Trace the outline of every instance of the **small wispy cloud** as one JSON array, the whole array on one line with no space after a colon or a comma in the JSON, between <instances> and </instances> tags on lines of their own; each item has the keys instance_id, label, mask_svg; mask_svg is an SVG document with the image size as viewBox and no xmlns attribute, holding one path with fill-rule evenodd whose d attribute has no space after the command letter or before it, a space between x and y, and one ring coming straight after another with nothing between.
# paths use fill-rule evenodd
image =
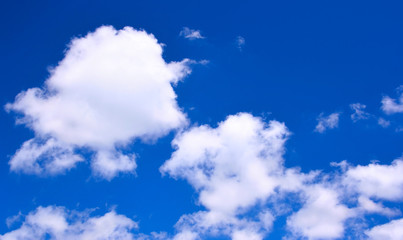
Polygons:
<instances>
[{"instance_id":1,"label":"small wispy cloud","mask_svg":"<svg viewBox=\"0 0 403 240\"><path fill-rule=\"evenodd\" d=\"M206 65L210 63L210 61L205 59L201 60L198 62L198 63L202 65Z\"/></svg>"},{"instance_id":2,"label":"small wispy cloud","mask_svg":"<svg viewBox=\"0 0 403 240\"><path fill-rule=\"evenodd\" d=\"M384 128L386 128L390 126L390 121L386 120L383 118L379 118L378 120L378 124Z\"/></svg>"},{"instance_id":3,"label":"small wispy cloud","mask_svg":"<svg viewBox=\"0 0 403 240\"><path fill-rule=\"evenodd\" d=\"M200 30L191 29L187 27L182 27L184 28L180 31L179 36L181 36L187 39L191 40L200 39L204 39L205 37L201 34Z\"/></svg>"},{"instance_id":4,"label":"small wispy cloud","mask_svg":"<svg viewBox=\"0 0 403 240\"><path fill-rule=\"evenodd\" d=\"M20 222L23 217L22 213L20 211L18 214L7 218L6 220L6 224L8 228L11 228L14 224Z\"/></svg>"},{"instance_id":5,"label":"small wispy cloud","mask_svg":"<svg viewBox=\"0 0 403 240\"><path fill-rule=\"evenodd\" d=\"M241 36L237 36L235 42L237 47L241 52L243 48L246 42L245 43L245 38Z\"/></svg>"},{"instance_id":6,"label":"small wispy cloud","mask_svg":"<svg viewBox=\"0 0 403 240\"><path fill-rule=\"evenodd\" d=\"M333 113L327 116L324 116L324 114L322 112L317 119L318 123L316 126L314 131L317 132L322 133L326 131L328 129L332 129L338 127L340 113L335 112L337 113Z\"/></svg>"},{"instance_id":7,"label":"small wispy cloud","mask_svg":"<svg viewBox=\"0 0 403 240\"><path fill-rule=\"evenodd\" d=\"M366 107L366 105L359 103L353 103L355 104L350 104L350 107L353 112L351 115L351 119L355 122L360 121L358 120L368 119L371 115L365 111Z\"/></svg>"}]
</instances>

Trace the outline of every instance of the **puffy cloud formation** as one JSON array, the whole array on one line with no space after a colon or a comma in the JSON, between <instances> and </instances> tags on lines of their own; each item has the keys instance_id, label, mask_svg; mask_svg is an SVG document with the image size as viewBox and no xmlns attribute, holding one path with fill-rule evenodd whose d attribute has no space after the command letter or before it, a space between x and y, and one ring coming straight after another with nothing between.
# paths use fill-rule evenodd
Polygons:
<instances>
[{"instance_id":1,"label":"puffy cloud formation","mask_svg":"<svg viewBox=\"0 0 403 240\"><path fill-rule=\"evenodd\" d=\"M314 240L321 239L338 239L343 238L346 231L360 235L364 232L363 227L354 230L354 221L358 219L365 222L372 220L364 218L367 214L373 214L382 215L391 218L401 215L400 209L392 209L384 206L382 201L401 203L403 199L403 187L401 174L403 163L402 159L397 159L389 165L383 165L372 163L365 166L350 166L345 160L337 165L341 168L341 172L326 173L321 173L319 178L314 181L306 181L301 187L301 197L303 204L299 210L287 218L287 225L293 237L291 239L301 237ZM373 238L376 239L399 239L400 234L392 231L389 236L393 236L395 238ZM298 203L297 199L293 204ZM372 229L367 231L371 233ZM350 223L346 220L351 220Z\"/></svg>"},{"instance_id":2,"label":"puffy cloud formation","mask_svg":"<svg viewBox=\"0 0 403 240\"><path fill-rule=\"evenodd\" d=\"M315 128L315 131L321 133L325 132L328 129L332 129L338 127L340 113L333 113L327 116L324 116L324 114L322 112L317 119L318 123Z\"/></svg>"},{"instance_id":3,"label":"puffy cloud formation","mask_svg":"<svg viewBox=\"0 0 403 240\"><path fill-rule=\"evenodd\" d=\"M179 35L187 39L191 40L200 39L204 39L205 37L201 35L201 34L200 30L197 30L191 29L187 27L182 27L184 28L180 31Z\"/></svg>"},{"instance_id":4,"label":"puffy cloud formation","mask_svg":"<svg viewBox=\"0 0 403 240\"><path fill-rule=\"evenodd\" d=\"M357 120L367 119L371 116L369 113L365 112L366 106L366 105L359 103L353 103L355 104L350 104L350 107L353 112L351 115L351 119L355 122L359 121Z\"/></svg>"},{"instance_id":5,"label":"puffy cloud formation","mask_svg":"<svg viewBox=\"0 0 403 240\"><path fill-rule=\"evenodd\" d=\"M403 92L401 93L400 92L400 97L398 99L394 99L388 96L383 97L381 102L382 104L381 109L387 114L403 113ZM401 91L403 90L403 85L399 87L398 86L398 91L402 92Z\"/></svg>"},{"instance_id":6,"label":"puffy cloud formation","mask_svg":"<svg viewBox=\"0 0 403 240\"><path fill-rule=\"evenodd\" d=\"M397 219L399 220L394 220L388 223L382 225L376 226L366 232L366 235L372 240L398 240L403 239L403 219Z\"/></svg>"},{"instance_id":7,"label":"puffy cloud formation","mask_svg":"<svg viewBox=\"0 0 403 240\"><path fill-rule=\"evenodd\" d=\"M260 199L264 198L273 192L276 182L270 175L281 170L284 145L288 132L283 123L273 121L267 126L259 119L247 114L241 114L230 116L215 129L205 126L196 127L179 135L174 139L173 144L176 149L171 158L161 167L161 171L173 177L186 178L200 193L200 202L211 210L216 210L225 214L233 213L239 208L250 206ZM224 198L229 200L224 202L218 201ZM243 194L246 190L249 194Z\"/></svg>"},{"instance_id":8,"label":"puffy cloud formation","mask_svg":"<svg viewBox=\"0 0 403 240\"><path fill-rule=\"evenodd\" d=\"M252 207L265 203L269 197L277 193L276 189L280 187L286 190L296 190L308 178L304 175L298 173L295 169L284 170L283 162L284 145L289 133L284 124L276 121L270 121L267 125L261 119L245 113L240 113L229 117L215 128L204 125L192 128L177 135L173 141L173 145L176 149L172 156L161 168L161 172L175 178L182 178L187 180L196 190L199 194L199 203L205 207L207 211L202 211L192 214L183 216L177 225L179 232L177 239L184 235L191 235L198 240L201 234L218 235L222 234L230 236L234 239L262 239L266 233L270 231L274 218L271 212L266 208L258 207L260 213L256 215L247 214Z\"/></svg>"},{"instance_id":9,"label":"puffy cloud formation","mask_svg":"<svg viewBox=\"0 0 403 240\"><path fill-rule=\"evenodd\" d=\"M102 216L90 217L88 213L70 212L63 207L49 206L47 207L39 207L34 211L28 214L25 218L25 220L19 228L0 236L1 240L18 240L22 239L27 240L49 239L54 240L60 239L67 240L89 240L112 239L129 240L134 239L134 234L131 232L138 227L136 222L122 215L118 214L114 211L109 212Z\"/></svg>"},{"instance_id":10,"label":"puffy cloud formation","mask_svg":"<svg viewBox=\"0 0 403 240\"><path fill-rule=\"evenodd\" d=\"M315 186L309 187L304 191L307 198L306 202L302 208L288 219L287 224L296 236L301 236L306 237L309 239L333 239L342 237L344 233L344 221L352 215L352 211L339 202L339 194L334 190L318 185L313 185Z\"/></svg>"},{"instance_id":11,"label":"puffy cloud formation","mask_svg":"<svg viewBox=\"0 0 403 240\"><path fill-rule=\"evenodd\" d=\"M285 125L276 121L265 123L261 119L246 113L240 113L229 117L215 128L206 125L194 127L179 133L172 142L176 150L160 169L162 173L177 179L185 179L193 186L198 194L198 202L205 210L182 216L176 225L177 233L173 239L203 239L208 236L227 236L233 239L263 239L268 235L277 216L286 215L290 239L305 238L314 240L343 238L347 230L363 234L364 229L354 229L350 222L364 219L367 214L377 214L392 218L401 215L399 209L391 209L383 205L383 200L399 202L403 198L401 172L402 160L398 159L389 165L370 164L366 166L352 166L344 161L335 165L340 167L341 171L326 173L315 171L305 174L294 168L285 168L283 164L284 145L289 135Z\"/></svg>"},{"instance_id":12,"label":"puffy cloud formation","mask_svg":"<svg viewBox=\"0 0 403 240\"><path fill-rule=\"evenodd\" d=\"M373 215L375 214L385 216L391 218L402 215L399 209L385 207L383 201L389 203L401 203L403 200L403 179L401 175L403 164L403 160L401 158L394 160L390 165L384 165L373 163L363 166L351 166L345 161L334 165L341 167L341 172L321 173L319 178L312 182L306 181L301 187L301 195L304 203L301 209L291 215L286 222L294 237L305 237L312 240L321 239L338 239L343 238L347 229L351 232L359 231L355 233L361 236L364 231L363 226L359 229L354 229L354 221L358 219L365 222L371 220L364 217L369 214ZM375 227L365 232L373 239L400 239L400 233L396 231L389 231L389 238L385 237L376 238L384 235L378 235L377 227ZM391 225L396 225L395 221L391 220ZM382 224L378 229L384 229ZM384 230L378 230L383 233Z\"/></svg>"},{"instance_id":13,"label":"puffy cloud formation","mask_svg":"<svg viewBox=\"0 0 403 240\"><path fill-rule=\"evenodd\" d=\"M120 172L133 172L136 166L134 155L125 155L117 149L135 139L152 140L167 134L170 130L184 126L187 122L186 116L178 106L172 84L175 84L190 72L186 61L166 63L162 57L162 48L153 35L128 27L118 31L109 26L103 26L83 37L72 40L64 57L51 72L43 88L32 88L20 93L14 103L6 104L6 109L20 113L23 117L17 120L35 131L35 138L25 142L10 161L11 170L37 174L46 173L55 174L71 168L83 159L75 151L80 148L89 148L95 152L91 165L95 173L109 180Z\"/></svg>"},{"instance_id":14,"label":"puffy cloud formation","mask_svg":"<svg viewBox=\"0 0 403 240\"><path fill-rule=\"evenodd\" d=\"M345 174L344 183L355 191L366 197L392 201L403 200L403 159L394 160L391 165L382 165L374 163L364 166L358 166L349 168Z\"/></svg>"},{"instance_id":15,"label":"puffy cloud formation","mask_svg":"<svg viewBox=\"0 0 403 240\"><path fill-rule=\"evenodd\" d=\"M61 143L53 138L51 138L43 142L38 139L33 139L26 141L13 157L10 163L10 169L13 171L22 171L26 173L37 174L41 174L45 173L52 174L57 174L63 172L67 169L73 168L77 162L84 161L84 159L79 155L74 153L74 148L70 145Z\"/></svg>"},{"instance_id":16,"label":"puffy cloud formation","mask_svg":"<svg viewBox=\"0 0 403 240\"><path fill-rule=\"evenodd\" d=\"M351 166L346 161L331 164L340 168L336 171L328 173L317 171L303 173L295 168L286 168L283 163L283 155L285 151L285 142L290 134L284 124L276 121L263 122L263 120L246 113L240 113L229 117L215 128L205 125L192 127L178 133L172 143L175 150L170 158L160 169L162 173L178 179L184 179L192 185L198 194L198 203L203 207L200 211L183 215L175 226L177 233L171 236L166 233L135 234L131 231L138 226L133 221L112 211L100 217L91 217L82 213L78 215L59 207L40 207L26 217L21 227L3 235L0 239L22 239L26 236L33 236L33 239L43 239L45 235L55 239L88 239L92 236L99 237L93 239L184 240L195 240L225 236L235 240L265 239L270 233L278 216L286 217L286 225L284 229L289 231L283 239L342 239L348 234L365 235L372 239L401 239L401 220L392 219L402 215L399 209L385 207L393 203L401 203L403 199L403 179L400 174L403 170L403 159L397 159L388 165L372 163L365 165ZM388 217L392 220L388 223L367 229L365 222L371 223L374 214ZM357 228L353 221L363 221L363 225ZM9 222L14 222L21 218L20 214L14 218L10 218ZM59 143L51 141L48 145L57 147ZM59 155L68 154L68 150L64 149ZM39 149L33 142L29 147ZM46 152L47 146L42 150L37 152ZM105 221L109 226L103 227Z\"/></svg>"}]
</instances>

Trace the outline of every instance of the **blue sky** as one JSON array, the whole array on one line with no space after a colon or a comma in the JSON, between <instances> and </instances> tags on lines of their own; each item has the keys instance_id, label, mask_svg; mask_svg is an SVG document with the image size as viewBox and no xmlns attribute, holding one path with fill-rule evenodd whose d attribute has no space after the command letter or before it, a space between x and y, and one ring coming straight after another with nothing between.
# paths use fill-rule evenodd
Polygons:
<instances>
[{"instance_id":1,"label":"blue sky","mask_svg":"<svg viewBox=\"0 0 403 240\"><path fill-rule=\"evenodd\" d=\"M403 168L402 147L403 129L403 33L402 3L395 1L383 3L373 1L246 2L236 1L63 1L4 1L0 4L1 98L0 191L0 239L137 239L235 239L402 239Z\"/></svg>"}]
</instances>

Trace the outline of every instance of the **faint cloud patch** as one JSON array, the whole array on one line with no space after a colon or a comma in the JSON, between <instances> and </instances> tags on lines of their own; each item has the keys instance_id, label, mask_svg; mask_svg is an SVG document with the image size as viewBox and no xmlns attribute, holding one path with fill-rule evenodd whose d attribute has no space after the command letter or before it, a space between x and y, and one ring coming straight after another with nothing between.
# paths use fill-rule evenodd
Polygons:
<instances>
[{"instance_id":1,"label":"faint cloud patch","mask_svg":"<svg viewBox=\"0 0 403 240\"><path fill-rule=\"evenodd\" d=\"M205 59L201 60L197 62L202 65L206 65L210 63L210 61Z\"/></svg>"},{"instance_id":2,"label":"faint cloud patch","mask_svg":"<svg viewBox=\"0 0 403 240\"><path fill-rule=\"evenodd\" d=\"M333 129L338 127L339 119L340 115L341 114L336 112L326 116L322 112L317 119L318 123L316 126L314 131L317 132L322 133L326 131L328 129Z\"/></svg>"},{"instance_id":3,"label":"faint cloud patch","mask_svg":"<svg viewBox=\"0 0 403 240\"><path fill-rule=\"evenodd\" d=\"M240 36L237 36L235 41L237 48L241 51L242 51L246 42L244 37Z\"/></svg>"},{"instance_id":4,"label":"faint cloud patch","mask_svg":"<svg viewBox=\"0 0 403 240\"><path fill-rule=\"evenodd\" d=\"M187 39L191 40L200 39L204 39L205 37L201 34L200 30L191 29L187 27L182 27L184 28L180 31L179 36L181 36Z\"/></svg>"},{"instance_id":5,"label":"faint cloud patch","mask_svg":"<svg viewBox=\"0 0 403 240\"><path fill-rule=\"evenodd\" d=\"M21 221L23 217L22 213L20 211L18 214L7 218L6 220L6 224L8 228L12 227L15 224Z\"/></svg>"},{"instance_id":6,"label":"faint cloud patch","mask_svg":"<svg viewBox=\"0 0 403 240\"><path fill-rule=\"evenodd\" d=\"M358 120L368 119L371 115L365 111L366 107L366 105L359 103L353 103L355 104L350 104L350 107L353 112L351 115L351 119L355 122L360 121Z\"/></svg>"},{"instance_id":7,"label":"faint cloud patch","mask_svg":"<svg viewBox=\"0 0 403 240\"><path fill-rule=\"evenodd\" d=\"M400 133L398 132L403 132L403 127L400 126L396 128L395 131L395 132Z\"/></svg>"},{"instance_id":8,"label":"faint cloud patch","mask_svg":"<svg viewBox=\"0 0 403 240\"><path fill-rule=\"evenodd\" d=\"M378 120L378 124L384 128L385 128L389 127L391 123L389 123L391 122L383 118L379 118Z\"/></svg>"}]
</instances>

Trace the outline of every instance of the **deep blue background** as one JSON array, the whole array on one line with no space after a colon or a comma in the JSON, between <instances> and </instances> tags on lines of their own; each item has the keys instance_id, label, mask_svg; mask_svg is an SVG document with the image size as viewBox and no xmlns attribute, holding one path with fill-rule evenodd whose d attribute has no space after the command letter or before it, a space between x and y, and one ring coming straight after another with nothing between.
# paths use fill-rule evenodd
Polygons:
<instances>
[{"instance_id":1,"label":"deep blue background","mask_svg":"<svg viewBox=\"0 0 403 240\"><path fill-rule=\"evenodd\" d=\"M299 166L306 172L312 169L330 171L329 162L347 160L354 164L365 164L375 159L387 164L402 154L402 134L394 131L402 122L402 116L385 116L380 109L380 101L383 95L397 96L395 89L403 83L403 18L401 1L191 1L4 1L0 1L0 77L2 84L0 106L12 101L19 92L28 88L41 86L48 75L48 67L56 65L63 57L63 52L72 37L82 36L102 25L112 25L117 29L127 26L143 29L155 35L160 42L166 44L164 58L168 61L190 58L197 60L206 59L211 62L206 66L198 65L193 67L193 73L176 87L179 104L187 113L193 124L210 124L214 126L228 115L243 111L265 118L283 121L293 133L287 145L286 166ZM173 133L150 146L137 141L130 147L139 155L137 176L121 176L109 182L92 178L87 163L82 163L65 175L46 178L9 173L8 161L23 142L34 134L23 126L14 126L15 115L0 111L0 234L9 231L4 220L20 211L26 213L41 205L60 205L72 209L99 208L100 214L116 204L118 212L140 221L140 232L172 231L172 227L182 214L190 213L200 208L196 204L197 196L186 182L160 176L158 169L170 156ZM377 125L375 118L354 123L350 119L349 103L366 103L369 113L392 120L391 128L384 129ZM322 112L329 114L336 111L342 112L339 128L320 134L313 132L317 116ZM185 26L200 30L207 39L191 41L179 37L179 31ZM241 52L237 47L235 38L242 35L247 42ZM280 228L270 236L280 235L284 229Z\"/></svg>"}]
</instances>

